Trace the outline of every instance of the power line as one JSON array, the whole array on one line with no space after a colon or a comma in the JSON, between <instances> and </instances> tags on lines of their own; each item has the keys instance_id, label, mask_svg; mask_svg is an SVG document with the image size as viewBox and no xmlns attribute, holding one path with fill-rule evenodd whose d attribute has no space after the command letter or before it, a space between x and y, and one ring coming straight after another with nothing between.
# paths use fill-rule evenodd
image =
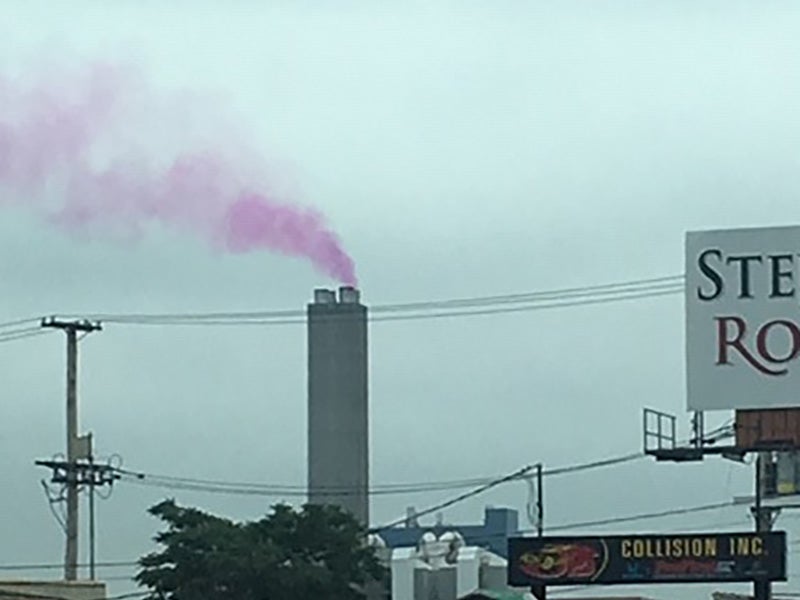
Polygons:
<instances>
[{"instance_id":1,"label":"power line","mask_svg":"<svg viewBox=\"0 0 800 600\"><path fill-rule=\"evenodd\" d=\"M497 479L475 489L415 513L416 517L424 516L456 504L485 492L506 482L520 479L529 473L534 467L534 465L529 465L503 477ZM375 528L370 528L370 532L376 533L406 522L407 518L403 517L382 526Z\"/></svg>"},{"instance_id":2,"label":"power line","mask_svg":"<svg viewBox=\"0 0 800 600\"><path fill-rule=\"evenodd\" d=\"M668 517L705 512L738 506L730 501L722 502L654 512L641 513L596 520L566 523L545 528L548 534L552 531L562 531L603 526L629 522L650 520ZM476 538L481 544L491 540L500 540L509 537L507 533L494 533L486 535L477 535ZM520 535L538 533L537 529L519 529L514 535ZM444 523L443 528L447 529L448 525ZM742 522L740 518L734 525ZM380 533L380 530L373 533ZM796 552L800 553L800 548Z\"/></svg>"},{"instance_id":3,"label":"power line","mask_svg":"<svg viewBox=\"0 0 800 600\"><path fill-rule=\"evenodd\" d=\"M367 318L371 322L441 318L461 316L475 316L521 312L607 303L628 300L643 299L675 294L683 291L683 287L673 287L664 289L639 291L611 296L592 297L575 300L561 300L557 299L544 303L531 303L519 306L507 306L491 308L481 308L407 314L375 314L375 310L371 307L372 315ZM290 318L278 318L266 314L261 317L242 317L232 312L228 317L213 319L136 319L121 317L100 318L99 320L120 325L202 325L206 326L219 325L282 325L305 324L305 317L302 313ZM345 318L333 314L328 319Z\"/></svg>"},{"instance_id":4,"label":"power line","mask_svg":"<svg viewBox=\"0 0 800 600\"><path fill-rule=\"evenodd\" d=\"M556 299L568 297L627 292L682 285L684 275L674 275L661 277L576 287L488 296L477 296L449 299L373 305L370 311L379 313L444 308L452 308L456 306L473 307L482 305L548 299ZM116 318L147 319L194 319L259 318L304 316L304 311L296 309L275 311L198 313L148 314L95 314L96 319L107 320Z\"/></svg>"},{"instance_id":5,"label":"power line","mask_svg":"<svg viewBox=\"0 0 800 600\"><path fill-rule=\"evenodd\" d=\"M566 474L625 463L641 459L647 456L642 452L638 452L611 458L580 464L570 466L551 469L544 469L543 476L550 476Z\"/></svg>"},{"instance_id":6,"label":"power line","mask_svg":"<svg viewBox=\"0 0 800 600\"><path fill-rule=\"evenodd\" d=\"M0 343L13 341L41 335L45 335L52 332L36 327L14 329L7 331L0 331Z\"/></svg>"},{"instance_id":7,"label":"power line","mask_svg":"<svg viewBox=\"0 0 800 600\"><path fill-rule=\"evenodd\" d=\"M724 508L735 506L732 501L728 501L683 508L666 510L662 511L636 514L632 515L589 521L564 524L547 527L547 531L557 531L602 526L641 520L645 520L717 510ZM525 532L532 532L535 530L525 530Z\"/></svg>"},{"instance_id":8,"label":"power line","mask_svg":"<svg viewBox=\"0 0 800 600\"><path fill-rule=\"evenodd\" d=\"M563 531L612 525L637 521L650 520L718 510L738 506L731 501L719 502L653 512L640 513L595 520L565 523L546 527L546 532ZM520 529L519 534L536 533L537 529Z\"/></svg>"},{"instance_id":9,"label":"power line","mask_svg":"<svg viewBox=\"0 0 800 600\"><path fill-rule=\"evenodd\" d=\"M705 512L738 506L731 501L722 502L654 512L641 513L595 520L566 523L545 527L545 532L563 531L604 526L637 521L649 520ZM494 533L496 534L482 535L478 536L481 541L496 539L503 539L507 537L507 533ZM519 529L516 533L517 535L539 533L536 528Z\"/></svg>"},{"instance_id":10,"label":"power line","mask_svg":"<svg viewBox=\"0 0 800 600\"><path fill-rule=\"evenodd\" d=\"M38 318L26 318L0 323L0 329L3 329L11 327L16 327L22 325L39 322Z\"/></svg>"},{"instance_id":11,"label":"power line","mask_svg":"<svg viewBox=\"0 0 800 600\"><path fill-rule=\"evenodd\" d=\"M468 310L464 310L398 315L376 315L368 316L368 322L402 321L496 315L603 304L622 301L639 300L683 293L683 287L638 293L631 293L609 297L588 298L574 301L561 301L527 305ZM283 318L240 318L233 312L229 319L189 320L132 319L116 317L104 318L93 315L91 318L100 322L118 325L151 326L259 326L302 325L306 323L305 317ZM318 318L333 320L346 317L338 315L332 315Z\"/></svg>"},{"instance_id":12,"label":"power line","mask_svg":"<svg viewBox=\"0 0 800 600\"><path fill-rule=\"evenodd\" d=\"M243 482L238 484L205 480L196 480L151 476L133 477L128 475L123 477L123 481L149 487L167 489L237 495L303 497L307 496L307 490L302 486L282 487ZM472 487L478 484L484 485L487 480L466 480L462 482L447 482L410 485L406 487L371 488L367 493L372 496L407 494L441 491L446 491L468 487ZM362 493L353 488L345 488L333 489L326 488L326 495L337 496L348 496Z\"/></svg>"},{"instance_id":13,"label":"power line","mask_svg":"<svg viewBox=\"0 0 800 600\"><path fill-rule=\"evenodd\" d=\"M292 496L305 497L307 493L306 486L298 484L267 484L255 482L238 482L154 474L134 471L115 467L113 470L122 476L124 481L150 487L237 495ZM418 482L376 484L370 487L368 494L373 495L393 495L452 490L485 485L496 480L498 475L465 479ZM544 470L543 476L558 476L626 463L643 458L645 454L638 452L601 460ZM345 496L363 492L352 486L330 486L324 488L327 494ZM523 475L516 479L524 479Z\"/></svg>"},{"instance_id":14,"label":"power line","mask_svg":"<svg viewBox=\"0 0 800 600\"><path fill-rule=\"evenodd\" d=\"M381 305L370 306L371 320L376 321L472 316L536 310L648 298L683 292L682 274L663 277L534 292ZM92 320L125 325L268 325L305 323L305 314L302 309L270 311L155 314L119 314L67 315L63 318L88 318Z\"/></svg>"},{"instance_id":15,"label":"power line","mask_svg":"<svg viewBox=\"0 0 800 600\"><path fill-rule=\"evenodd\" d=\"M489 540L505 539L510 536L508 533L494 533L487 535L476 534L475 539L478 544L484 543ZM713 525L713 531L717 528L738 525L742 524L743 519L741 518L735 521ZM426 555L432 558L445 556L449 554L450 550L446 550L440 553L435 553ZM681 510L688 510L694 512L700 512L705 509L706 505L702 505L698 507L691 507L688 509L678 509ZM513 534L515 536L521 534L538 532L538 530L532 529L519 530ZM647 518L640 515L632 515L624 518L634 520L641 518ZM442 524L439 528L445 530L450 526L447 524ZM574 525L576 528L582 524L575 524L570 524L570 528ZM800 553L800 549L792 551L790 553ZM732 504L728 504L724 506L735 506ZM454 525L451 527L458 528ZM648 516L650 513L646 513Z\"/></svg>"},{"instance_id":16,"label":"power line","mask_svg":"<svg viewBox=\"0 0 800 600\"><path fill-rule=\"evenodd\" d=\"M369 320L374 321L390 321L413 320L476 316L483 316L524 312L602 304L621 301L645 299L675 294L683 291L682 287L661 290L605 297L588 298L570 301L561 301L537 304L530 304L522 306L501 307L476 310L454 311L408 315L400 315L378 316Z\"/></svg>"},{"instance_id":17,"label":"power line","mask_svg":"<svg viewBox=\"0 0 800 600\"><path fill-rule=\"evenodd\" d=\"M572 307L651 298L681 293L684 289L682 274L610 283L510 294L376 305L370 307L369 321L395 321L493 315ZM305 323L305 311L296 309L266 311L153 314L98 313L91 315L62 315L66 319L87 319L120 325L181 326L218 326L289 325ZM44 334L37 327L19 328L42 320L39 318L27 318L0 323L0 343ZM17 328L10 331L1 331L10 328ZM327 318L341 318L334 315Z\"/></svg>"},{"instance_id":18,"label":"power line","mask_svg":"<svg viewBox=\"0 0 800 600\"><path fill-rule=\"evenodd\" d=\"M548 531L563 530L606 525L639 520L650 520L673 516L704 512L738 506L729 501L710 504L705 504L682 508L655 512L640 513L600 520L566 523L547 528ZM0 565L0 571L24 571L58 569L64 568L62 564L43 563L39 564L32 564ZM96 567L109 568L137 567L141 564L137 561L109 561L96 563ZM488 536L481 536L482 539L486 539L506 537L506 534L501 533ZM516 533L534 533L534 529L524 529ZM431 508L431 511L439 510L439 506ZM79 563L78 567L84 567L89 565ZM377 529L387 529L389 526L383 526ZM518 472L508 476L519 475ZM423 513L417 513L418 516Z\"/></svg>"}]
</instances>

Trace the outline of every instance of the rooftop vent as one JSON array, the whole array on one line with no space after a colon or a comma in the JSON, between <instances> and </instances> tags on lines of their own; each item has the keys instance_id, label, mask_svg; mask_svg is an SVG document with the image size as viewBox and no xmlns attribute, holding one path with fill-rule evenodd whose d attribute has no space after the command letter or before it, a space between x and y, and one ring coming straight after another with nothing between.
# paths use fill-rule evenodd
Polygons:
<instances>
[{"instance_id":1,"label":"rooftop vent","mask_svg":"<svg viewBox=\"0 0 800 600\"><path fill-rule=\"evenodd\" d=\"M315 289L314 292L314 303L319 304L332 304L336 302L336 298L334 290L322 289Z\"/></svg>"},{"instance_id":2,"label":"rooftop vent","mask_svg":"<svg viewBox=\"0 0 800 600\"><path fill-rule=\"evenodd\" d=\"M359 291L355 288L351 286L344 286L339 288L339 302L346 304L355 304L359 303L360 297Z\"/></svg>"}]
</instances>

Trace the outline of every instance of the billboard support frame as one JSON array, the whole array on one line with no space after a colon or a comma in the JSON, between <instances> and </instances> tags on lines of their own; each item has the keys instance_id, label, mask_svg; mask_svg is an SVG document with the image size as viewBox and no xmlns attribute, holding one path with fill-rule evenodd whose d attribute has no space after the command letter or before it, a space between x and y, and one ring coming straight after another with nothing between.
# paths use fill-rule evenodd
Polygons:
<instances>
[{"instance_id":1,"label":"billboard support frame","mask_svg":"<svg viewBox=\"0 0 800 600\"><path fill-rule=\"evenodd\" d=\"M709 432L704 431L704 412L698 411L692 414L692 436L687 444L681 445L677 440L676 417L672 414L648 408L643 408L643 453L660 461L683 462L703 461L706 456L721 456L727 459L742 463L747 454L763 452L790 452L800 450L800 446L790 441L762 441L745 447L734 444L717 444L719 440L726 437L733 437L734 433L725 430ZM713 437L708 434L714 434L720 437Z\"/></svg>"},{"instance_id":2,"label":"billboard support frame","mask_svg":"<svg viewBox=\"0 0 800 600\"><path fill-rule=\"evenodd\" d=\"M716 445L717 439L708 434L720 432L706 432L704 428L704 413L696 410L692 416L692 436L687 445L678 445L675 424L677 419L674 415L652 409L644 408L643 413L643 433L644 453L653 457L658 461L684 462L701 461L708 455L718 455L728 459L743 463L746 454L756 453L755 468L755 488L754 503L751 507L755 533L767 533L771 531L783 507L763 504L767 477L764 462L772 452L793 451L800 449L797 444L785 442L761 442L751 447L741 447L734 444ZM771 589L771 581L753 580L753 600L769 600ZM729 437L735 434L723 429L721 433L722 437Z\"/></svg>"},{"instance_id":3,"label":"billboard support frame","mask_svg":"<svg viewBox=\"0 0 800 600\"><path fill-rule=\"evenodd\" d=\"M694 412L692 418L692 435L687 445L678 444L677 437L676 417L672 414L648 408L643 408L643 451L646 455L653 456L657 461L690 462L702 461L707 455L720 455L724 458L738 462L744 462L744 457L748 450L732 445L717 445L718 438L708 436L704 428L704 414L701 410ZM773 450L782 449L772 445L764 450Z\"/></svg>"}]
</instances>

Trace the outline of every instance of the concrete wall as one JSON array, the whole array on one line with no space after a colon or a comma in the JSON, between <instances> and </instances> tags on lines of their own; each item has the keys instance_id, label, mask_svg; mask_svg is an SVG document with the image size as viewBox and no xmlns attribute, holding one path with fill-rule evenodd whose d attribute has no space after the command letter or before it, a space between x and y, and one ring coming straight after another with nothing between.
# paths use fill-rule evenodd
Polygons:
<instances>
[{"instance_id":1,"label":"concrete wall","mask_svg":"<svg viewBox=\"0 0 800 600\"><path fill-rule=\"evenodd\" d=\"M332 290L315 290L314 302L308 305L308 480L309 504L337 504L351 513L365 526L369 526L368 487L369 476L368 415L368 375L367 308L359 302L359 292L351 288L340 288L338 298Z\"/></svg>"},{"instance_id":2,"label":"concrete wall","mask_svg":"<svg viewBox=\"0 0 800 600\"><path fill-rule=\"evenodd\" d=\"M45 600L102 600L106 598L106 587L104 583L92 581L78 581L74 582L60 581L0 581L0 592L4 599L34 600L38 599Z\"/></svg>"}]
</instances>

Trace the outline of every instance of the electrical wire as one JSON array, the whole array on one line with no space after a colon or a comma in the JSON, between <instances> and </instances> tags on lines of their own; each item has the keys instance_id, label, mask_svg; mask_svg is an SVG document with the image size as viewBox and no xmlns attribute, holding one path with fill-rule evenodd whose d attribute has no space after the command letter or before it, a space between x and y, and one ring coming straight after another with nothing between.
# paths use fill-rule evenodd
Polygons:
<instances>
[{"instance_id":1,"label":"electrical wire","mask_svg":"<svg viewBox=\"0 0 800 600\"><path fill-rule=\"evenodd\" d=\"M646 454L642 452L637 452L615 457L570 466L551 469L545 469L542 476L551 476L569 474L599 468L616 465L634 461L644 458Z\"/></svg>"},{"instance_id":2,"label":"electrical wire","mask_svg":"<svg viewBox=\"0 0 800 600\"><path fill-rule=\"evenodd\" d=\"M235 484L203 480L199 481L183 481L167 478L148 476L143 478L126 476L122 479L127 482L153 487L164 487L170 489L184 489L198 491L216 491L221 493L275 496L279 495L294 496L307 496L307 490L299 486L295 487L273 487L264 485L243 483ZM367 490L368 495L408 494L415 493L452 490L477 485L473 482L465 483L435 483L405 488L378 489L374 488ZM332 496L349 496L363 493L356 488L341 489L320 488L320 491Z\"/></svg>"},{"instance_id":3,"label":"electrical wire","mask_svg":"<svg viewBox=\"0 0 800 600\"><path fill-rule=\"evenodd\" d=\"M48 506L54 518L64 533L67 534L66 520L64 515L59 514L54 505L57 503L61 503L65 500L64 495L64 488L62 485L62 491L56 496L52 495L47 481L41 479L41 483L48 501Z\"/></svg>"},{"instance_id":4,"label":"electrical wire","mask_svg":"<svg viewBox=\"0 0 800 600\"><path fill-rule=\"evenodd\" d=\"M115 472L121 475L124 481L149 487L228 494L307 497L307 486L296 484L267 484L252 482L238 482L171 476L132 471L127 469L115 468ZM497 479L498 475L465 479L421 482L375 484L367 491L368 495L391 495L453 490L485 485ZM644 458L645 454L638 452L601 460L544 470L542 476L557 476L616 465ZM349 486L329 486L318 489L329 496L349 496L363 493L360 489Z\"/></svg>"},{"instance_id":5,"label":"electrical wire","mask_svg":"<svg viewBox=\"0 0 800 600\"><path fill-rule=\"evenodd\" d=\"M47 334L52 332L35 327L31 327L29 328L15 329L13 330L0 332L0 343L13 341Z\"/></svg>"},{"instance_id":6,"label":"electrical wire","mask_svg":"<svg viewBox=\"0 0 800 600\"><path fill-rule=\"evenodd\" d=\"M16 328L9 330L0 331L0 337L15 336L33 332L44 331L39 327L27 327L25 328Z\"/></svg>"},{"instance_id":7,"label":"electrical wire","mask_svg":"<svg viewBox=\"0 0 800 600\"><path fill-rule=\"evenodd\" d=\"M434 318L502 313L546 309L651 297L683 292L682 275L646 280L531 293L378 306L369 309L377 315L370 320L390 320ZM150 324L159 325L196 323L205 325L305 323L305 314L301 311L272 311L253 313L220 313L165 315L95 315L91 319L124 324ZM730 502L695 507L551 527L550 530L595 526L709 510L730 506ZM532 467L527 467L519 471L493 481L483 482L479 488L424 510L415 516L422 516L450 506L506 482L520 479L527 475ZM642 452L612 459L546 471L544 475L557 475L624 462L643 457ZM149 476L155 485L162 486L166 484L198 487L218 485L229 486L230 482L217 482L160 476ZM0 342L46 333L36 327L0 333ZM402 315L386 313L405 311L440 310L444 308L459 309L442 312ZM373 491L373 493L410 493L408 483L406 488L399 487ZM245 484L237 493L264 493L264 489L247 487L255 484ZM478 482L474 479L457 482L444 482L449 486L466 486ZM33 322L35 318L0 324L0 328ZM272 492L288 493L294 490L272 486ZM405 522L405 518L376 529L381 530ZM423 488L420 484L419 492L453 488L431 487ZM512 304L521 302L530 303L522 306L490 306L494 304Z\"/></svg>"},{"instance_id":8,"label":"electrical wire","mask_svg":"<svg viewBox=\"0 0 800 600\"><path fill-rule=\"evenodd\" d=\"M639 520L652 520L671 516L695 513L736 506L731 502L712 503L665 511L642 513L600 520L568 523L561 524L553 527L548 527L547 530L563 530L604 525ZM64 568L62 563L42 563L40 564L32 564L0 565L0 571L28 571L58 569ZM94 563L97 568L114 568L137 567L141 565L138 561L103 561ZM503 538L508 537L504 533L482 536L482 539ZM516 533L534 533L533 529L525 529ZM77 567L88 567L88 564L82 563ZM438 506L432 507L431 511L439 510ZM388 527L384 526L376 529L385 529ZM512 474L518 476L519 472Z\"/></svg>"},{"instance_id":9,"label":"electrical wire","mask_svg":"<svg viewBox=\"0 0 800 600\"><path fill-rule=\"evenodd\" d=\"M483 306L501 303L515 303L527 301L561 299L568 297L616 293L654 289L659 289L665 286L675 287L683 283L683 275L669 276L593 285L533 292L516 293L490 296L480 296L450 299L376 305L370 308L372 313L404 312L411 310L425 310L446 308ZM147 319L202 319L251 318L255 319L275 317L281 318L294 316L303 317L306 312L296 309L276 311L195 313L151 314L96 314L89 318L93 320L132 319L140 320ZM86 318L79 315L68 315L67 318Z\"/></svg>"},{"instance_id":10,"label":"electrical wire","mask_svg":"<svg viewBox=\"0 0 800 600\"><path fill-rule=\"evenodd\" d=\"M740 506L731 501L719 502L654 512L642 513L589 521L565 523L546 527L546 532L598 527L643 520L649 520L706 512ZM740 519L716 525L715 527L732 526L746 522L747 518ZM536 529L528 528L517 531L521 534L536 533ZM484 536L480 539L502 538L504 534ZM800 515L789 515L784 518L800 518ZM788 544L792 545L800 543L796 541Z\"/></svg>"},{"instance_id":11,"label":"electrical wire","mask_svg":"<svg viewBox=\"0 0 800 600\"><path fill-rule=\"evenodd\" d=\"M731 501L721 502L661 511L634 514L595 520L566 523L544 527L546 533L604 526L637 521L650 520L712 511L737 506ZM500 540L508 537L505 532L478 536L481 541ZM520 535L538 533L538 529L530 528L517 530L516 534Z\"/></svg>"},{"instance_id":12,"label":"electrical wire","mask_svg":"<svg viewBox=\"0 0 800 600\"><path fill-rule=\"evenodd\" d=\"M552 531L562 531L575 529L588 528L628 522L658 519L668 517L705 512L738 506L730 501L715 503L655 512L642 513L589 521L565 523L545 528L547 534ZM484 543L491 540L503 540L509 538L507 533L495 533L493 534L475 536L477 543ZM746 519L739 518L735 521L714 525L715 528L742 524ZM519 529L514 535L521 535L539 533L536 528ZM442 528L447 529L448 525L444 524ZM794 552L800 553L800 549Z\"/></svg>"},{"instance_id":13,"label":"electrical wire","mask_svg":"<svg viewBox=\"0 0 800 600\"><path fill-rule=\"evenodd\" d=\"M736 506L732 501L726 501L690 507L653 512L596 520L564 524L546 527L547 531L558 531L603 526L642 520L646 520L711 511ZM526 532L532 532L531 529Z\"/></svg>"},{"instance_id":14,"label":"electrical wire","mask_svg":"<svg viewBox=\"0 0 800 600\"><path fill-rule=\"evenodd\" d=\"M15 327L31 323L37 323L41 320L37 318L26 318L0 323L0 329L3 329L11 327Z\"/></svg>"},{"instance_id":15,"label":"electrical wire","mask_svg":"<svg viewBox=\"0 0 800 600\"><path fill-rule=\"evenodd\" d=\"M128 481L154 487L181 490L243 495L256 495L307 496L307 491L278 490L263 489L259 484L245 484L249 487L227 487L230 483L216 482L186 478L169 478L162 476L152 476L123 469L117 469L120 474L128 476ZM485 492L502 484L528 478L534 466L527 466L513 473L484 482L475 489L415 513L415 517L423 516L449 507ZM547 475L563 475L632 461L640 458L644 455L639 452L618 457L550 470ZM384 525L370 530L372 532L378 532L405 523L407 518L403 517ZM381 491L372 488L368 493L372 495L395 493L411 493L409 488L402 490L394 489ZM351 495L359 492L351 491L339 491L338 495ZM330 495L338 494L331 490ZM429 487L423 491L430 491Z\"/></svg>"},{"instance_id":16,"label":"electrical wire","mask_svg":"<svg viewBox=\"0 0 800 600\"><path fill-rule=\"evenodd\" d=\"M534 467L534 465L529 465L518 470L510 474L495 480L470 491L440 503L436 504L421 511L415 512L415 517L421 517L454 505L468 499L476 496L509 481L518 480L528 474ZM401 517L382 526L374 528L370 528L370 533L377 533L383 530L391 528L406 522L407 517Z\"/></svg>"},{"instance_id":17,"label":"electrical wire","mask_svg":"<svg viewBox=\"0 0 800 600\"><path fill-rule=\"evenodd\" d=\"M653 297L683 292L683 275L674 275L654 278L552 290L501 295L403 303L370 306L370 319L374 321L420 319L497 314L592 304ZM63 315L65 319L79 318L123 325L268 325L305 323L306 315L304 310L279 310L275 311L194 313L154 314L126 314L100 313L89 315ZM344 318L336 315L326 318Z\"/></svg>"},{"instance_id":18,"label":"electrical wire","mask_svg":"<svg viewBox=\"0 0 800 600\"><path fill-rule=\"evenodd\" d=\"M369 307L368 321L398 321L494 315L573 307L652 298L680 293L684 290L683 275L672 275L652 278L550 290L498 295L378 305ZM154 314L125 314L63 315L65 319L85 319L119 325L164 326L240 326L297 325L306 323L306 313L302 309L268 311ZM20 340L50 333L46 327L20 327L42 321L38 318L27 318L0 323L0 343ZM338 319L352 317L335 313L331 315L317 315L317 319Z\"/></svg>"},{"instance_id":19,"label":"electrical wire","mask_svg":"<svg viewBox=\"0 0 800 600\"><path fill-rule=\"evenodd\" d=\"M570 301L556 301L547 303L483 309L397 315L372 315L366 318L370 322L417 320L473 316L482 316L514 313L600 304L625 300L643 299L675 294L683 289L672 289L614 296ZM206 320L154 320L108 319L102 322L120 325L180 326L222 326L283 325L301 325L306 323L306 317L286 318L276 318L242 319L232 315L230 319ZM352 318L348 316L331 315L317 318L331 320Z\"/></svg>"},{"instance_id":20,"label":"electrical wire","mask_svg":"<svg viewBox=\"0 0 800 600\"><path fill-rule=\"evenodd\" d=\"M590 298L581 300L553 302L545 304L531 304L523 306L477 310L442 312L437 313L406 315L393 315L370 318L369 321L393 321L416 320L446 318L469 316L482 316L528 312L543 310L603 304L620 301L644 299L676 294L683 291L683 287L675 289L647 292L610 297ZM294 323L305 323L305 319ZM271 324L275 322L267 322Z\"/></svg>"},{"instance_id":21,"label":"electrical wire","mask_svg":"<svg viewBox=\"0 0 800 600\"><path fill-rule=\"evenodd\" d=\"M149 476L143 478L123 476L123 481L147 487L237 495L303 497L307 496L307 490L303 488L260 487L254 484L248 484L236 486L218 482L202 482L180 481ZM475 486L476 482L467 482L451 484L432 484L406 488L382 489L369 489L366 493L371 496L411 494L440 491L446 491ZM337 490L323 488L319 490L330 496L348 496L359 495L364 493L355 488L348 490L341 489Z\"/></svg>"},{"instance_id":22,"label":"electrical wire","mask_svg":"<svg viewBox=\"0 0 800 600\"><path fill-rule=\"evenodd\" d=\"M206 483L186 482L148 477L141 478L125 476L122 481L144 486L163 489L191 491L235 495L306 497L308 493L306 489L293 489L262 487L235 487L223 485L216 483ZM468 484L432 484L406 488L382 489L369 489L366 493L371 496L409 494L438 491L447 491L467 487L472 487L474 483ZM364 493L356 489L346 490L332 490L326 491L323 487L320 491L326 495L344 497L358 495Z\"/></svg>"},{"instance_id":23,"label":"electrical wire","mask_svg":"<svg viewBox=\"0 0 800 600\"><path fill-rule=\"evenodd\" d=\"M655 512L641 513L588 521L566 523L544 527L545 533L578 529L598 527L637 521L643 521L705 512L738 506L731 501L721 502ZM475 536L481 542L506 539L509 535L505 533L496 533L492 534ZM539 533L536 528L526 528L517 530L514 535L521 535ZM741 523L743 519L739 519L735 524ZM445 529L449 526L445 524L441 527Z\"/></svg>"}]
</instances>

